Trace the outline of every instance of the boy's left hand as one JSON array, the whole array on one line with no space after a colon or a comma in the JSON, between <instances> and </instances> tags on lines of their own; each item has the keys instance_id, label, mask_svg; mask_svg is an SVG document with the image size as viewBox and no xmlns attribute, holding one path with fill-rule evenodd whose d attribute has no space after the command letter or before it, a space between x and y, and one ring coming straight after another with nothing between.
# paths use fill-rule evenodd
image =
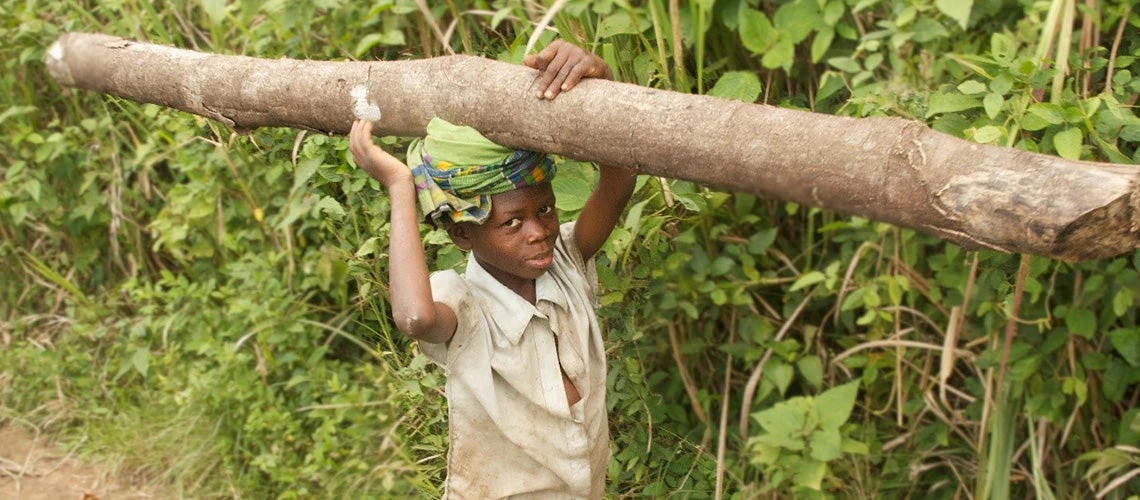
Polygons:
<instances>
[{"instance_id":1,"label":"boy's left hand","mask_svg":"<svg viewBox=\"0 0 1140 500\"><path fill-rule=\"evenodd\" d=\"M536 55L532 54L524 57L524 65L541 71L537 87L537 98L553 99L560 93L571 89L583 78L599 78L613 80L612 69L599 57L581 48L562 40L556 40Z\"/></svg>"}]
</instances>

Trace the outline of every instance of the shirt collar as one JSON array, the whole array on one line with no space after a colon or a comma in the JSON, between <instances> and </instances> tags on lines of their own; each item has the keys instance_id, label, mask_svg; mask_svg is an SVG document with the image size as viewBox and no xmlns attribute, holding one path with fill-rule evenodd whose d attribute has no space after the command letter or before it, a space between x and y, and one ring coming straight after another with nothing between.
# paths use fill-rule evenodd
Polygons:
<instances>
[{"instance_id":1,"label":"shirt collar","mask_svg":"<svg viewBox=\"0 0 1140 500\"><path fill-rule=\"evenodd\" d=\"M491 332L499 331L512 345L518 343L523 333L533 317L542 315L537 308L514 291L504 285L482 267L475 257L473 252L469 252L466 273L467 280L475 289L476 294L480 296L477 300L483 305L491 320L497 327ZM542 283L548 277L546 273L536 281L536 296L539 296L541 290L549 287Z\"/></svg>"}]
</instances>

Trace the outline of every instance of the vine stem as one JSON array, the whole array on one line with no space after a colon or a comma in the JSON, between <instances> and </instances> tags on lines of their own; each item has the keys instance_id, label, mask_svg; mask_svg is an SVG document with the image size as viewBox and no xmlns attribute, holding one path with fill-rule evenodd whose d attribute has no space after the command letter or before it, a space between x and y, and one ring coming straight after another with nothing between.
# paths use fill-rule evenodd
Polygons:
<instances>
[{"instance_id":1,"label":"vine stem","mask_svg":"<svg viewBox=\"0 0 1140 500\"><path fill-rule=\"evenodd\" d=\"M722 395L716 458L716 479L715 500L721 500L723 496L723 487L725 471L725 456L726 450L728 417L730 402L731 383L733 372L732 367L733 357L729 353L725 365L725 375ZM732 343L735 339L736 323L736 313L734 309L731 317L728 343Z\"/></svg>"},{"instance_id":2,"label":"vine stem","mask_svg":"<svg viewBox=\"0 0 1140 500\"><path fill-rule=\"evenodd\" d=\"M1015 336L1018 323L1018 317L1023 298L1024 286L1028 275L1031 256L1022 253L1015 284L1014 299L1009 314L1009 318L1007 322L1004 342L997 381L997 386L1002 387L1007 366L1012 343Z\"/></svg>"},{"instance_id":3,"label":"vine stem","mask_svg":"<svg viewBox=\"0 0 1140 500\"><path fill-rule=\"evenodd\" d=\"M1104 92L1113 95L1112 81L1117 55L1127 21L1131 12L1131 6L1126 6L1117 29L1111 50L1108 65Z\"/></svg>"}]
</instances>

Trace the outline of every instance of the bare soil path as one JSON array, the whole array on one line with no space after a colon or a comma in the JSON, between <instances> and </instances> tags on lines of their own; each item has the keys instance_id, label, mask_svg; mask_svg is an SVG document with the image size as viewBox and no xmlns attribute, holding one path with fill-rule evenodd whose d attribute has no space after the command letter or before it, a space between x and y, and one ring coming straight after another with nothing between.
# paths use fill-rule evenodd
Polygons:
<instances>
[{"instance_id":1,"label":"bare soil path","mask_svg":"<svg viewBox=\"0 0 1140 500\"><path fill-rule=\"evenodd\" d=\"M94 464L83 463L66 450L62 450L42 436L38 437L17 426L0 423L0 500L92 500L162 498L151 488L138 488L118 479L115 474Z\"/></svg>"}]
</instances>

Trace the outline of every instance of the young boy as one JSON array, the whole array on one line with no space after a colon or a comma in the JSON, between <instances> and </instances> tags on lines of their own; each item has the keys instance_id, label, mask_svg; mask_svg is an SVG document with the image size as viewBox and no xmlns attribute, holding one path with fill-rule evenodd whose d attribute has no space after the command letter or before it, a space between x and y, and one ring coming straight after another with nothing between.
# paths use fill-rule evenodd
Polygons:
<instances>
[{"instance_id":1,"label":"young boy","mask_svg":"<svg viewBox=\"0 0 1140 500\"><path fill-rule=\"evenodd\" d=\"M554 176L554 164L541 153L511 150L492 143L474 130L435 119L429 124L427 137L409 148L408 167L372 143L370 122L356 121L349 136L354 161L385 186L391 200L390 283L393 316L398 330L418 341L423 352L446 369L450 444L444 498L554 497L601 498L610 454L605 401L606 373L604 344L594 311L596 284L593 257L608 237L632 194L636 174L619 168L600 166L600 180L575 222L559 225L550 179ZM537 99L552 99L585 77L612 79L612 71L600 58L566 42L556 41L536 56L528 56L523 64L539 70ZM465 276L449 270L428 274L418 226L421 215L444 225L454 244L470 252Z\"/></svg>"}]
</instances>

